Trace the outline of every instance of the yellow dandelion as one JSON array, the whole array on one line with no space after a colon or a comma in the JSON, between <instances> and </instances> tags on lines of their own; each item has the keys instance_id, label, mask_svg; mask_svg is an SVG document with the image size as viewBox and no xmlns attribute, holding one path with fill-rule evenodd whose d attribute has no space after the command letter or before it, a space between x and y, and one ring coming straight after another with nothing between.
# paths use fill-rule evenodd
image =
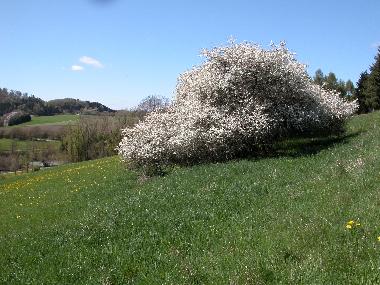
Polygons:
<instances>
[{"instance_id":1,"label":"yellow dandelion","mask_svg":"<svg viewBox=\"0 0 380 285\"><path fill-rule=\"evenodd\" d=\"M377 239L380 243L380 236L378 236Z\"/></svg>"},{"instance_id":2,"label":"yellow dandelion","mask_svg":"<svg viewBox=\"0 0 380 285\"><path fill-rule=\"evenodd\" d=\"M346 227L348 229L352 229L352 225L351 224L347 224Z\"/></svg>"},{"instance_id":3,"label":"yellow dandelion","mask_svg":"<svg viewBox=\"0 0 380 285\"><path fill-rule=\"evenodd\" d=\"M350 220L347 224L352 226L355 222L356 221Z\"/></svg>"}]
</instances>

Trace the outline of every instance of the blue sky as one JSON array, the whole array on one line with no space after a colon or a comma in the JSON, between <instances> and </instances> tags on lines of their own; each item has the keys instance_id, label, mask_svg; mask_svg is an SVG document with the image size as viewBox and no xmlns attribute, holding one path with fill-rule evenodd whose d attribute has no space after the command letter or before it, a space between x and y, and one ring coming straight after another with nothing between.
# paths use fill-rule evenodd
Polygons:
<instances>
[{"instance_id":1,"label":"blue sky","mask_svg":"<svg viewBox=\"0 0 380 285\"><path fill-rule=\"evenodd\" d=\"M333 71L338 77L356 82L360 73L369 67L376 53L376 45L380 44L380 0L313 1L299 0L292 1L200 0L185 1L163 0L157 1L95 0L0 0L0 86L33 94L46 100L69 97L100 102L118 110L134 106L144 97L153 94L171 97L174 91L177 77L180 73L201 62L199 55L201 49L223 44L232 36L238 41L252 41L268 48L271 41L277 42L286 40L288 48L297 53L297 58L309 66L308 70L312 75L318 67L326 73Z\"/></svg>"}]
</instances>

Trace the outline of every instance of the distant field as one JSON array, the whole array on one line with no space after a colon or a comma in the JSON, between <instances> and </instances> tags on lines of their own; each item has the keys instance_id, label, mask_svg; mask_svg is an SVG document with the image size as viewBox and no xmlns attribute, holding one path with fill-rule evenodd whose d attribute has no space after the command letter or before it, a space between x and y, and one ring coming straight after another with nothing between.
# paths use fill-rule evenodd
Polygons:
<instances>
[{"instance_id":1,"label":"distant field","mask_svg":"<svg viewBox=\"0 0 380 285\"><path fill-rule=\"evenodd\" d=\"M10 152L12 149L12 144L15 148L15 151L23 151L32 149L33 145L36 150L40 150L45 149L49 146L51 146L55 149L58 149L60 146L60 141L37 141L23 140L19 140L7 139L3 138L1 139L0 140L0 152Z\"/></svg>"},{"instance_id":2,"label":"distant field","mask_svg":"<svg viewBox=\"0 0 380 285\"><path fill-rule=\"evenodd\" d=\"M20 127L28 126L45 125L65 125L76 121L80 118L79 117L78 115L68 114L64 114L66 115L43 116L34 116L30 122L28 122L14 126L9 127L9 128Z\"/></svg>"}]
</instances>

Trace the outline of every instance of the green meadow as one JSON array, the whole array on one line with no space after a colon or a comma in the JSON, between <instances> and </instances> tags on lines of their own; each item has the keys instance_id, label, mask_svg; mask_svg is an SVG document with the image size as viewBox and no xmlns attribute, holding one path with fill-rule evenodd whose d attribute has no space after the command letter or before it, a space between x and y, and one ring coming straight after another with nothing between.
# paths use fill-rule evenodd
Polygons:
<instances>
[{"instance_id":1,"label":"green meadow","mask_svg":"<svg viewBox=\"0 0 380 285\"><path fill-rule=\"evenodd\" d=\"M48 125L64 125L69 124L75 122L79 119L79 115L69 114L62 114L64 115L44 116L33 116L31 121L30 122L26 122L18 125L7 127L8 128L23 127L27 126Z\"/></svg>"},{"instance_id":2,"label":"green meadow","mask_svg":"<svg viewBox=\"0 0 380 285\"><path fill-rule=\"evenodd\" d=\"M116 157L60 166L52 169L0 179L0 283L5 284L380 284L380 112L355 117L349 121L346 134L339 138L290 140L279 144L270 156L188 167L173 168L166 176L145 179L130 171Z\"/></svg>"}]
</instances>

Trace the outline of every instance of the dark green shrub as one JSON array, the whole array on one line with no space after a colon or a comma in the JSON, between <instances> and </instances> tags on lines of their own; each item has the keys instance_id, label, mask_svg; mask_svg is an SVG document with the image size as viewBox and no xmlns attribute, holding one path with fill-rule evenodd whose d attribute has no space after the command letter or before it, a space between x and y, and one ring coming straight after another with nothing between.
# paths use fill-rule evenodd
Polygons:
<instances>
[{"instance_id":1,"label":"dark green shrub","mask_svg":"<svg viewBox=\"0 0 380 285\"><path fill-rule=\"evenodd\" d=\"M16 125L31 121L31 115L26 113L17 111L18 112L12 112L5 120L5 124L7 124L9 126Z\"/></svg>"}]
</instances>

